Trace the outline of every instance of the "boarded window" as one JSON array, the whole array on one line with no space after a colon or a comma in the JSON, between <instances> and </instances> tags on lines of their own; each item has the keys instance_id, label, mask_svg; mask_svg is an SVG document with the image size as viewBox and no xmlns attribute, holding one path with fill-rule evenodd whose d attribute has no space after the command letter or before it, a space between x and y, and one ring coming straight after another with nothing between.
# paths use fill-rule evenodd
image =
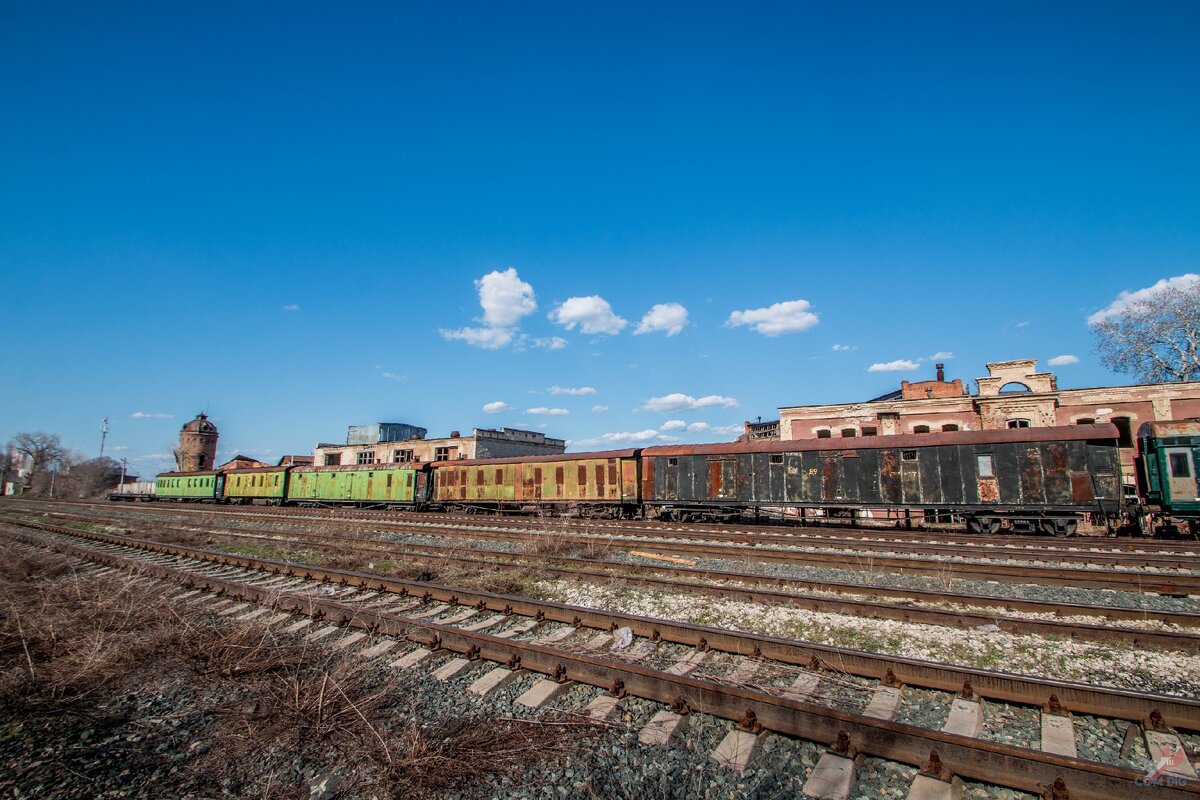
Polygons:
<instances>
[{"instance_id":1,"label":"boarded window","mask_svg":"<svg viewBox=\"0 0 1200 800\"><path fill-rule=\"evenodd\" d=\"M844 438L854 438L856 435L856 430L852 428L841 429L841 436Z\"/></svg>"},{"instance_id":2,"label":"boarded window","mask_svg":"<svg viewBox=\"0 0 1200 800\"><path fill-rule=\"evenodd\" d=\"M447 446L436 448L434 458L438 461L449 460L451 448Z\"/></svg>"},{"instance_id":3,"label":"boarded window","mask_svg":"<svg viewBox=\"0 0 1200 800\"><path fill-rule=\"evenodd\" d=\"M917 451L915 450L901 450L901 461L918 461Z\"/></svg>"},{"instance_id":4,"label":"boarded window","mask_svg":"<svg viewBox=\"0 0 1200 800\"><path fill-rule=\"evenodd\" d=\"M994 477L993 455L979 455L977 458L978 478L987 478Z\"/></svg>"},{"instance_id":5,"label":"boarded window","mask_svg":"<svg viewBox=\"0 0 1200 800\"><path fill-rule=\"evenodd\" d=\"M495 468L495 483L498 485L502 484L504 479L503 477L504 473L503 468Z\"/></svg>"},{"instance_id":6,"label":"boarded window","mask_svg":"<svg viewBox=\"0 0 1200 800\"><path fill-rule=\"evenodd\" d=\"M341 453L329 453L324 455L324 466L336 466L341 464Z\"/></svg>"},{"instance_id":7,"label":"boarded window","mask_svg":"<svg viewBox=\"0 0 1200 800\"><path fill-rule=\"evenodd\" d=\"M1171 477L1176 478L1186 478L1191 477L1190 464L1189 465L1188 453L1171 453L1169 456Z\"/></svg>"},{"instance_id":8,"label":"boarded window","mask_svg":"<svg viewBox=\"0 0 1200 800\"><path fill-rule=\"evenodd\" d=\"M1007 425L1008 429L1014 429L1027 428L1031 427L1029 419L1018 418L1008 420Z\"/></svg>"},{"instance_id":9,"label":"boarded window","mask_svg":"<svg viewBox=\"0 0 1200 800\"><path fill-rule=\"evenodd\" d=\"M948 423L941 426L942 431L946 432L950 432L959 431L960 429L958 424Z\"/></svg>"},{"instance_id":10,"label":"boarded window","mask_svg":"<svg viewBox=\"0 0 1200 800\"><path fill-rule=\"evenodd\" d=\"M784 461L783 454L772 454L770 457L770 464L777 465L782 465Z\"/></svg>"},{"instance_id":11,"label":"boarded window","mask_svg":"<svg viewBox=\"0 0 1200 800\"><path fill-rule=\"evenodd\" d=\"M1094 424L1096 419L1083 417L1076 420L1075 424L1080 425Z\"/></svg>"},{"instance_id":12,"label":"boarded window","mask_svg":"<svg viewBox=\"0 0 1200 800\"><path fill-rule=\"evenodd\" d=\"M930 426L926 425L917 425L913 427L913 434L926 434L930 432Z\"/></svg>"},{"instance_id":13,"label":"boarded window","mask_svg":"<svg viewBox=\"0 0 1200 800\"><path fill-rule=\"evenodd\" d=\"M668 458L667 465L670 467L678 466L678 458Z\"/></svg>"},{"instance_id":14,"label":"boarded window","mask_svg":"<svg viewBox=\"0 0 1200 800\"><path fill-rule=\"evenodd\" d=\"M870 436L877 436L877 427L873 426L864 426L861 430L861 435L865 437Z\"/></svg>"},{"instance_id":15,"label":"boarded window","mask_svg":"<svg viewBox=\"0 0 1200 800\"><path fill-rule=\"evenodd\" d=\"M817 438L821 439L832 438L832 431L829 429L822 429L817 431Z\"/></svg>"},{"instance_id":16,"label":"boarded window","mask_svg":"<svg viewBox=\"0 0 1200 800\"><path fill-rule=\"evenodd\" d=\"M389 473L387 473L386 487L390 490L393 484L393 475L390 471Z\"/></svg>"}]
</instances>

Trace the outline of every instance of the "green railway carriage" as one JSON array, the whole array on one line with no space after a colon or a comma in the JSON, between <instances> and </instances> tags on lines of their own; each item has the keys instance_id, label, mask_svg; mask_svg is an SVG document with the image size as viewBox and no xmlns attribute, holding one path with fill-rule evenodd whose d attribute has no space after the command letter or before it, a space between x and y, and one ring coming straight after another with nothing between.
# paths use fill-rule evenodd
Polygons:
<instances>
[{"instance_id":1,"label":"green railway carriage","mask_svg":"<svg viewBox=\"0 0 1200 800\"><path fill-rule=\"evenodd\" d=\"M225 478L223 497L227 502L244 504L255 502L278 505L285 501L289 467L266 467L228 470L224 474Z\"/></svg>"},{"instance_id":2,"label":"green railway carriage","mask_svg":"<svg viewBox=\"0 0 1200 800\"><path fill-rule=\"evenodd\" d=\"M287 480L286 503L301 505L354 505L362 507L423 508L426 500L428 470L426 465L417 463L315 467L297 467L292 469Z\"/></svg>"},{"instance_id":3,"label":"green railway carriage","mask_svg":"<svg viewBox=\"0 0 1200 800\"><path fill-rule=\"evenodd\" d=\"M1157 520L1171 528L1175 521L1185 522L1194 530L1200 520L1200 420L1148 422L1142 425L1137 432L1138 453L1137 472L1139 494L1144 498L1146 514L1143 518L1144 525L1152 530Z\"/></svg>"},{"instance_id":4,"label":"green railway carriage","mask_svg":"<svg viewBox=\"0 0 1200 800\"><path fill-rule=\"evenodd\" d=\"M222 495L224 475L217 471L197 471L193 472L174 472L157 475L155 483L155 495L158 499L180 501L199 501L216 502Z\"/></svg>"},{"instance_id":5,"label":"green railway carriage","mask_svg":"<svg viewBox=\"0 0 1200 800\"><path fill-rule=\"evenodd\" d=\"M637 450L626 450L542 456L433 462L433 485L431 501L439 507L456 510L495 510L524 511L547 510L557 513L575 513L586 516L619 517L634 516L638 509L639 474Z\"/></svg>"}]
</instances>

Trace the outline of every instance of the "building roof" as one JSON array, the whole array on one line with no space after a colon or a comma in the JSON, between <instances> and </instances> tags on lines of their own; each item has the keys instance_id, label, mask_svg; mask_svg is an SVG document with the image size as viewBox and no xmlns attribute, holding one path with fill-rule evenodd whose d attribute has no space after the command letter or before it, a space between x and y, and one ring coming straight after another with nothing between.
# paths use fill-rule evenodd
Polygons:
<instances>
[{"instance_id":1,"label":"building roof","mask_svg":"<svg viewBox=\"0 0 1200 800\"><path fill-rule=\"evenodd\" d=\"M459 466L480 466L519 462L524 463L539 463L563 461L624 458L634 458L640 451L636 449L624 449L607 451L553 454L536 456L508 456L483 459L468 459L439 461L429 462L436 467Z\"/></svg>"},{"instance_id":2,"label":"building roof","mask_svg":"<svg viewBox=\"0 0 1200 800\"><path fill-rule=\"evenodd\" d=\"M217 434L218 431L215 425L208 419L206 414L201 412L193 419L184 424L181 432L209 434Z\"/></svg>"}]
</instances>

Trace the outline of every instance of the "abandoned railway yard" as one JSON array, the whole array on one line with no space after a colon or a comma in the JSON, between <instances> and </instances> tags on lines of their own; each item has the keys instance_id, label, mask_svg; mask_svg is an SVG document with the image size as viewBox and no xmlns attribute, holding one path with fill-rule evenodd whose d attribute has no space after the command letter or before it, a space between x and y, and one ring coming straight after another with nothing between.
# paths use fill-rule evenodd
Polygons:
<instances>
[{"instance_id":1,"label":"abandoned railway yard","mask_svg":"<svg viewBox=\"0 0 1200 800\"><path fill-rule=\"evenodd\" d=\"M309 509L9 500L0 503L5 603L0 792L12 797L569 797L1085 798L1200 797L1200 546L1194 541L965 535L959 531L710 525Z\"/></svg>"}]
</instances>

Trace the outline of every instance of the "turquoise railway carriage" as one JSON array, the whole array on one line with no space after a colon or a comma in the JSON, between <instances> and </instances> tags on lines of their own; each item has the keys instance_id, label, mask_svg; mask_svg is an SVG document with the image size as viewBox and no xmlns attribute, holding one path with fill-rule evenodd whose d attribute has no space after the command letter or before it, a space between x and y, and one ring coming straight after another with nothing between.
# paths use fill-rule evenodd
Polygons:
<instances>
[{"instance_id":1,"label":"turquoise railway carriage","mask_svg":"<svg viewBox=\"0 0 1200 800\"><path fill-rule=\"evenodd\" d=\"M288 467L261 467L229 470L224 471L225 480L223 497L227 502L245 504L252 503L280 505L285 501L288 481Z\"/></svg>"},{"instance_id":2,"label":"turquoise railway carriage","mask_svg":"<svg viewBox=\"0 0 1200 800\"><path fill-rule=\"evenodd\" d=\"M1150 533L1158 523L1172 529L1178 523L1185 523L1194 534L1200 526L1200 420L1148 422L1142 425L1137 432L1138 453L1136 462L1139 493L1146 503L1141 521L1143 529Z\"/></svg>"},{"instance_id":3,"label":"turquoise railway carriage","mask_svg":"<svg viewBox=\"0 0 1200 800\"><path fill-rule=\"evenodd\" d=\"M224 474L218 471L196 471L194 472L174 472L157 475L155 483L155 498L162 500L183 501L218 502L223 494Z\"/></svg>"},{"instance_id":4,"label":"turquoise railway carriage","mask_svg":"<svg viewBox=\"0 0 1200 800\"><path fill-rule=\"evenodd\" d=\"M429 472L427 463L382 463L365 465L293 467L288 474L286 500L288 504L312 506L349 505L368 508L421 509L425 507Z\"/></svg>"}]
</instances>

